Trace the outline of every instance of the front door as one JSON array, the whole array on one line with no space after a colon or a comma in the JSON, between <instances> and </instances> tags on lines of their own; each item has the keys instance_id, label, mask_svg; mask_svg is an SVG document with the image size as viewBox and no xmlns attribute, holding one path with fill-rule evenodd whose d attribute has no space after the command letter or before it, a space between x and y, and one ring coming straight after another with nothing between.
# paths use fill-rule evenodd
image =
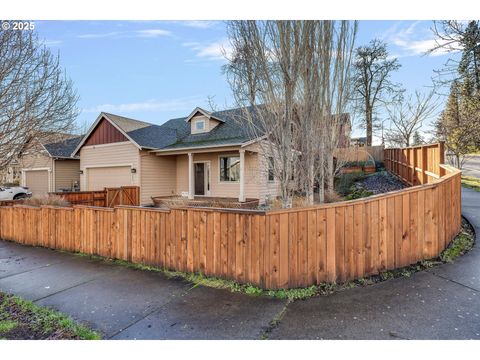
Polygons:
<instances>
[{"instance_id":1,"label":"front door","mask_svg":"<svg viewBox=\"0 0 480 360\"><path fill-rule=\"evenodd\" d=\"M209 163L205 162L198 162L194 164L194 185L195 195L199 195L203 196L209 194Z\"/></svg>"}]
</instances>

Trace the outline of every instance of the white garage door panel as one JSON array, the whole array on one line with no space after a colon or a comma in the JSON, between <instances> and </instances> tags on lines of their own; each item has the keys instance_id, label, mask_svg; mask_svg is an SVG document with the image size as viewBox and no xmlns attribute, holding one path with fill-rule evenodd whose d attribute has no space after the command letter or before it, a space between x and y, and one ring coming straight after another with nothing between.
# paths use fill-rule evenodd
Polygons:
<instances>
[{"instance_id":1,"label":"white garage door panel","mask_svg":"<svg viewBox=\"0 0 480 360\"><path fill-rule=\"evenodd\" d=\"M48 192L48 170L30 170L25 172L25 181L26 185L32 193L33 196L37 196L46 195Z\"/></svg>"},{"instance_id":2,"label":"white garage door panel","mask_svg":"<svg viewBox=\"0 0 480 360\"><path fill-rule=\"evenodd\" d=\"M95 168L91 168L87 169L87 186L89 191L98 190L102 190L106 187L113 187L128 186L132 185L132 177L131 170L129 166L125 166L121 167L115 167Z\"/></svg>"}]
</instances>

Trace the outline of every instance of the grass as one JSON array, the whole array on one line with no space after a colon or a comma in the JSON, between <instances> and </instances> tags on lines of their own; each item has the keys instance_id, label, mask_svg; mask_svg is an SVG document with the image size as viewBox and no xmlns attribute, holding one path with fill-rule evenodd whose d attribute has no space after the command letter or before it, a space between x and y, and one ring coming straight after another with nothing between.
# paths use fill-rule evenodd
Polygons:
<instances>
[{"instance_id":1,"label":"grass","mask_svg":"<svg viewBox=\"0 0 480 360\"><path fill-rule=\"evenodd\" d=\"M100 339L99 334L76 322L67 316L56 311L36 305L30 301L25 300L18 297L0 292L0 338L5 339L78 339L87 340Z\"/></svg>"},{"instance_id":2,"label":"grass","mask_svg":"<svg viewBox=\"0 0 480 360\"><path fill-rule=\"evenodd\" d=\"M478 178L470 177L466 176L462 176L461 179L462 186L472 189L476 191L480 192L480 179Z\"/></svg>"}]
</instances>

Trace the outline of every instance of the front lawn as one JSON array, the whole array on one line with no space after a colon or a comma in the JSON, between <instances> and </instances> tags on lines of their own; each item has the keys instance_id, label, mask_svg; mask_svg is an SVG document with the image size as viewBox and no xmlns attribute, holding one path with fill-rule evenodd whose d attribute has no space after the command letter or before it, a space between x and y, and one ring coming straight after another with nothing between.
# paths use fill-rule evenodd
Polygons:
<instances>
[{"instance_id":1,"label":"front lawn","mask_svg":"<svg viewBox=\"0 0 480 360\"><path fill-rule=\"evenodd\" d=\"M0 292L0 339L15 340L60 340L64 339L71 340L75 339L84 340L100 339L100 336L95 332L77 323L67 316L52 310L38 306L29 301L24 300L18 297Z\"/></svg>"},{"instance_id":2,"label":"front lawn","mask_svg":"<svg viewBox=\"0 0 480 360\"><path fill-rule=\"evenodd\" d=\"M462 186L467 187L465 188L470 188L476 191L480 192L480 179L478 178L471 177L467 176L462 176L461 180Z\"/></svg>"}]
</instances>

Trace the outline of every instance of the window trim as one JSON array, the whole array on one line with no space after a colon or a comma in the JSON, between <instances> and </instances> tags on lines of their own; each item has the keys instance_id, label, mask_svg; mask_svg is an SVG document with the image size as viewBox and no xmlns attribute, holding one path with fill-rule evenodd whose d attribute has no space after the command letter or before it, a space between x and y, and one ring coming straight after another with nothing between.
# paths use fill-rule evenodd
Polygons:
<instances>
[{"instance_id":1,"label":"window trim","mask_svg":"<svg viewBox=\"0 0 480 360\"><path fill-rule=\"evenodd\" d=\"M222 155L218 155L218 182L224 184L238 184L240 183L240 179L234 181L230 180L224 181L226 180L221 180L221 158L228 158L235 157L239 159L239 163L240 161L240 155L232 154L220 154Z\"/></svg>"},{"instance_id":2,"label":"window trim","mask_svg":"<svg viewBox=\"0 0 480 360\"><path fill-rule=\"evenodd\" d=\"M206 120L204 119L195 119L194 122L194 128L196 132L203 132L207 131L206 126ZM204 126L200 129L196 126L200 123L204 124L202 125Z\"/></svg>"}]
</instances>

